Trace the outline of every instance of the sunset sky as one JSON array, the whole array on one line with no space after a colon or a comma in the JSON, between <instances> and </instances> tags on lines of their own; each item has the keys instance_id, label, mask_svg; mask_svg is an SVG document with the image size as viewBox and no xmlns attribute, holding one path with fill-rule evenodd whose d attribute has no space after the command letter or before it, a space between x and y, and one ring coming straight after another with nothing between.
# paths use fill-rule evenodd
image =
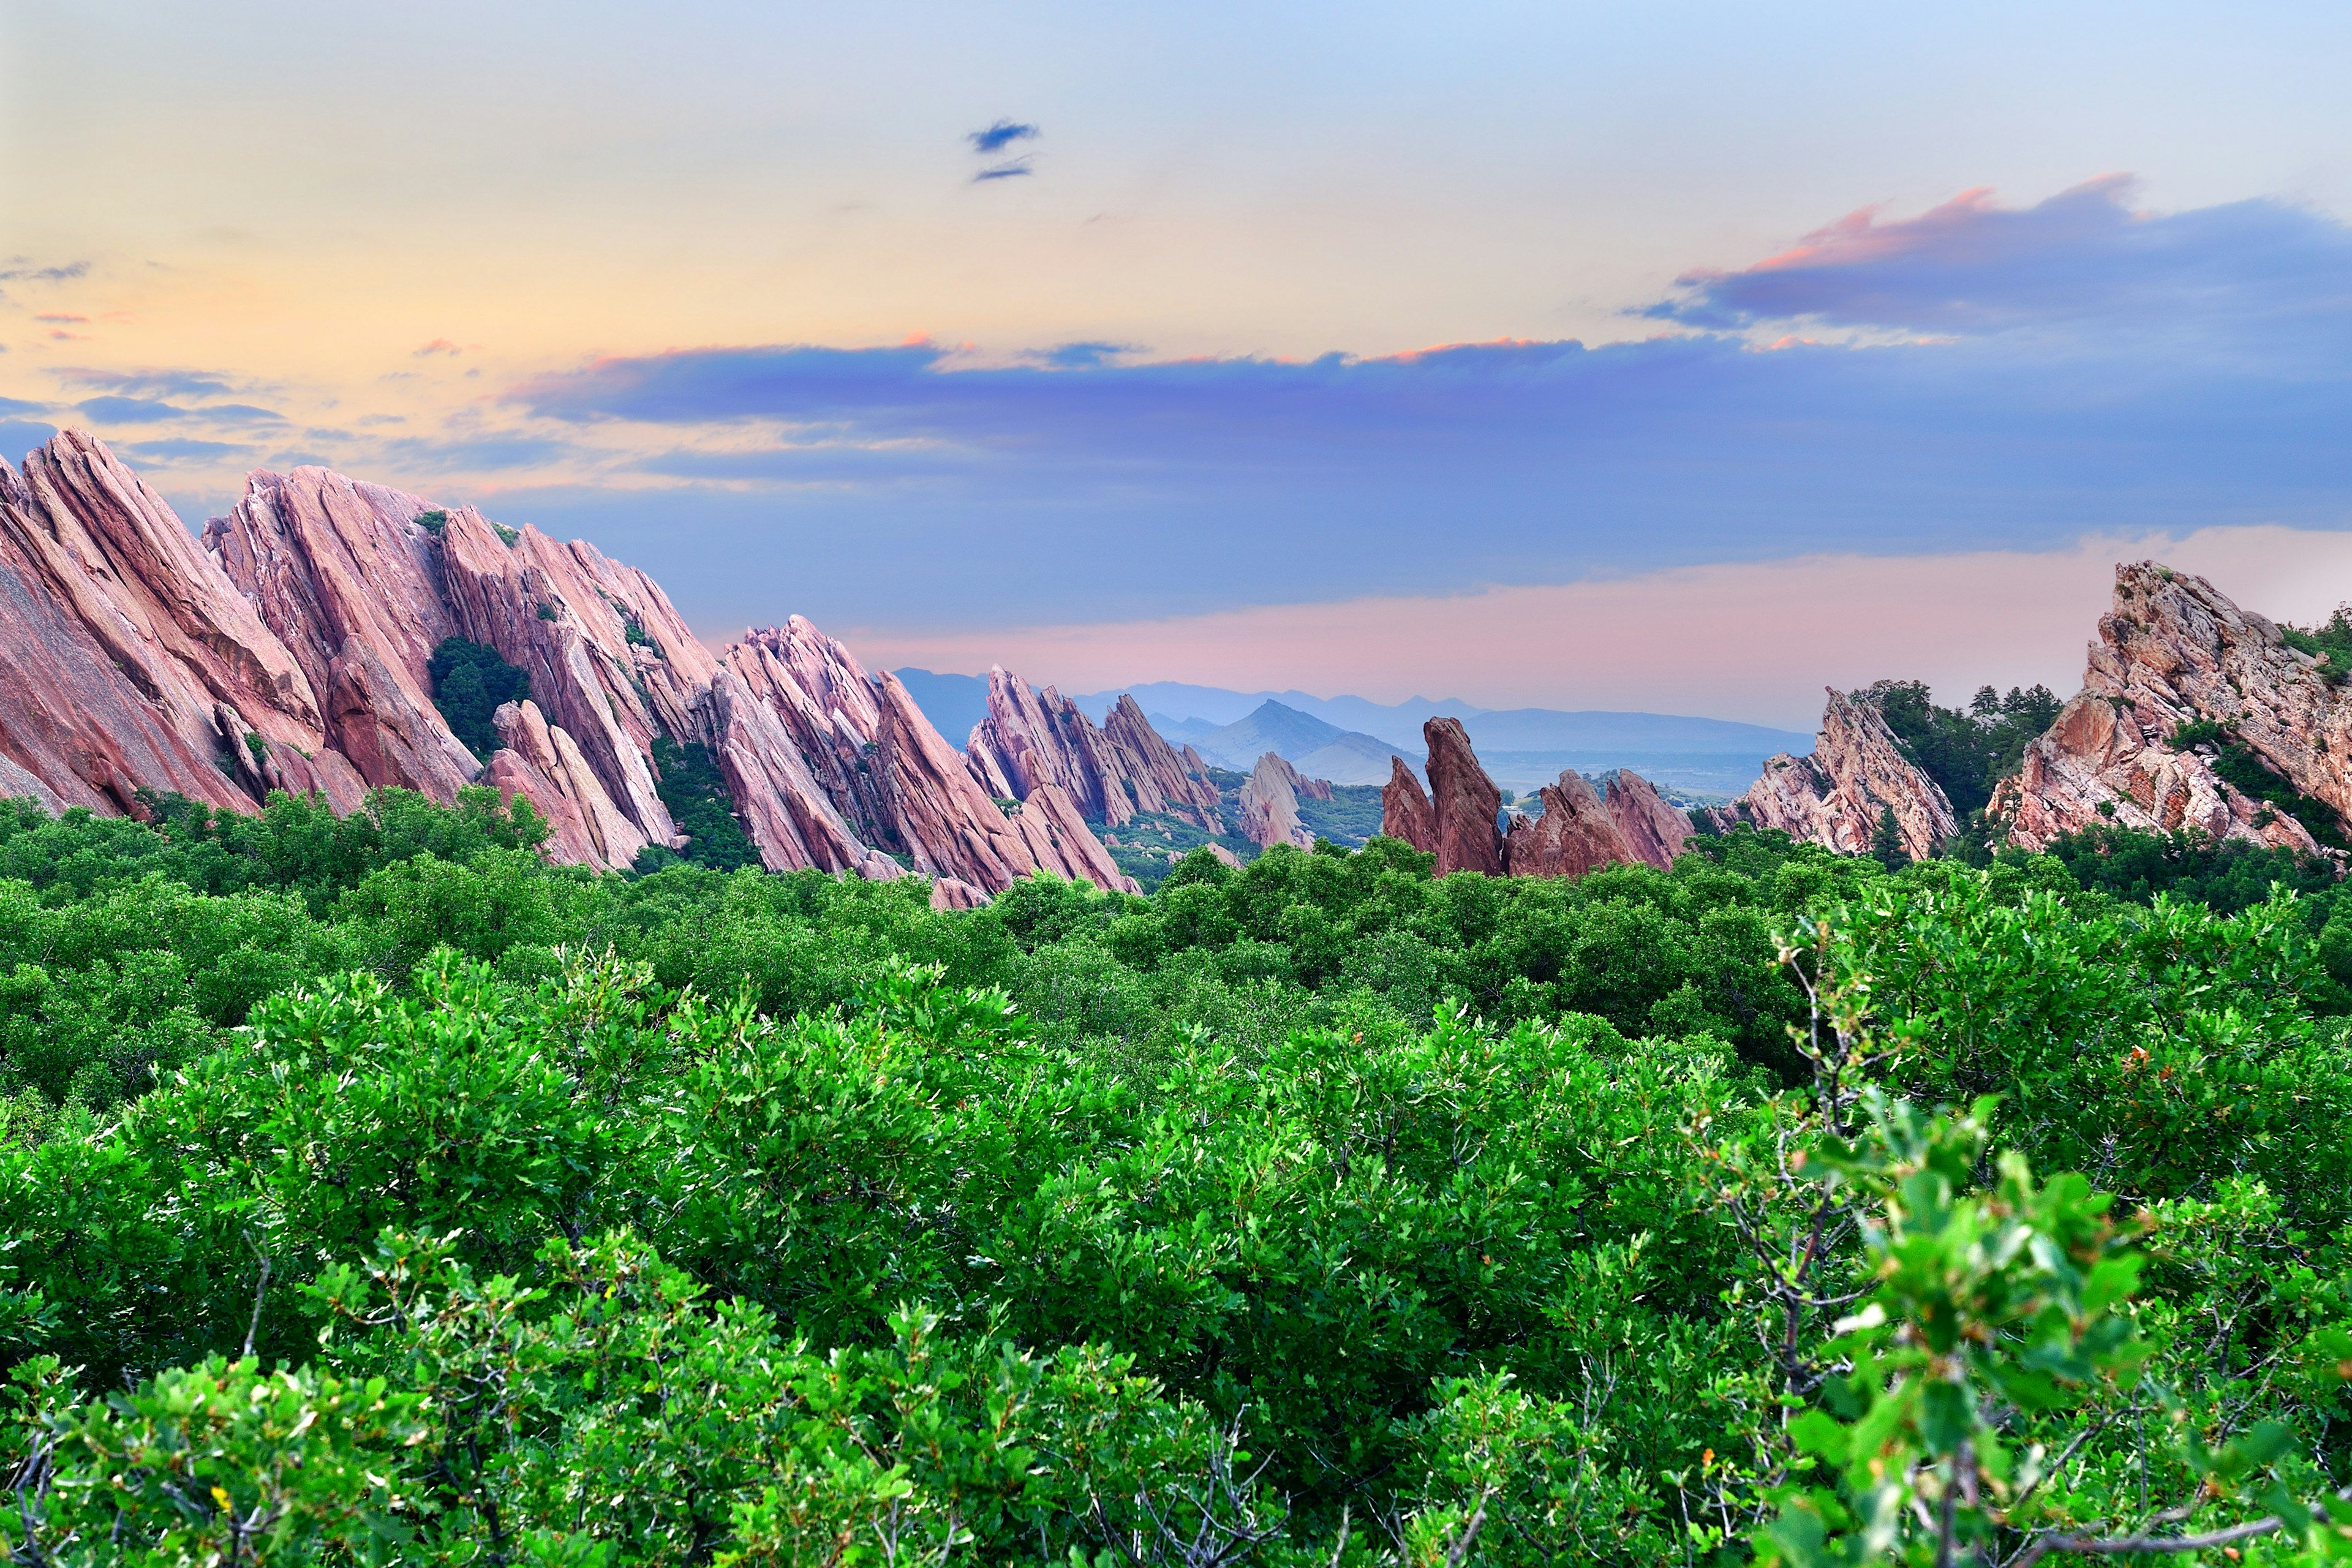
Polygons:
<instances>
[{"instance_id":1,"label":"sunset sky","mask_svg":"<svg viewBox=\"0 0 2352 1568\"><path fill-rule=\"evenodd\" d=\"M234 500L247 468L321 463L593 543L654 574L708 641L805 613L877 665L1008 666L1082 691L1150 680L1699 713L1810 729L1823 686L1917 674L1949 701L1983 679L2073 688L2114 560L2158 554L2273 615L2315 618L2352 595L2352 165L2343 100L2352 10L2340 5L1127 5L150 4L0 2L0 115L8 216L0 242L0 451L11 458L68 423L112 442L195 523Z\"/></svg>"}]
</instances>

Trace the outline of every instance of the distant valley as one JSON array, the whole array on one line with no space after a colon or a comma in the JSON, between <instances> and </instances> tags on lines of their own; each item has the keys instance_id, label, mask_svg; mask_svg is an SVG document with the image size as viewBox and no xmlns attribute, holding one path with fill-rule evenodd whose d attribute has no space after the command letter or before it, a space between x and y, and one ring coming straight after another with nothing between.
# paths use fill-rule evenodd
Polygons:
<instances>
[{"instance_id":1,"label":"distant valley","mask_svg":"<svg viewBox=\"0 0 2352 1568\"><path fill-rule=\"evenodd\" d=\"M1347 695L1325 699L1297 690L1248 692L1161 681L1128 688L1158 731L1178 745L1191 744L1211 763L1245 773L1262 753L1271 750L1307 775L1342 784L1381 784L1388 780L1392 753L1418 769L1423 753L1423 721L1433 715L1460 719L1497 785L1529 795L1568 768L1591 775L1632 768L1682 798L1727 798L1743 793L1759 776L1765 758L1779 753L1809 754L1814 736L1729 721L1643 712L1485 710L1457 700L1417 698L1391 705ZM987 713L987 679L908 668L895 672L942 734L961 737ZM1102 720L1120 693L1108 691L1073 698L1088 717Z\"/></svg>"}]
</instances>

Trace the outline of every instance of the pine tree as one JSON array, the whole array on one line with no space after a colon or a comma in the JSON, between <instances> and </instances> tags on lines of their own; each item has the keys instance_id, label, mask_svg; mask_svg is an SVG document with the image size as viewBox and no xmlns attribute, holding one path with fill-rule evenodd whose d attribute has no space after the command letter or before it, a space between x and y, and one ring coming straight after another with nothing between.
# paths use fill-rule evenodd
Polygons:
<instances>
[{"instance_id":1,"label":"pine tree","mask_svg":"<svg viewBox=\"0 0 2352 1568\"><path fill-rule=\"evenodd\" d=\"M1911 858L1903 842L1897 822L1890 805L1883 805L1874 831L1869 855L1892 872L1910 863Z\"/></svg>"}]
</instances>

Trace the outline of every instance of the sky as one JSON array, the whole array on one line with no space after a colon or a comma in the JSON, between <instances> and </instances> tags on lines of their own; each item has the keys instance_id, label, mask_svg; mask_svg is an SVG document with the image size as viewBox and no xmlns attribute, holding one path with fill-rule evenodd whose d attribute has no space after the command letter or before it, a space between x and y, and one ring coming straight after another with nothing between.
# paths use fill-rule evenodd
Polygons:
<instances>
[{"instance_id":1,"label":"sky","mask_svg":"<svg viewBox=\"0 0 2352 1568\"><path fill-rule=\"evenodd\" d=\"M2314 619L2352 592L2352 148L2341 132L2352 9L2315 5L1152 5L286 4L0 3L0 451L13 457L64 424L97 431L195 522L234 502L246 470L316 462L593 543L654 574L707 641L805 613L876 665L1011 668L1077 690L1152 680L1576 708L1643 708L1810 728L1824 685L1925 678L1949 701L1986 680L2074 689L2115 561L2166 558L2274 616Z\"/></svg>"}]
</instances>

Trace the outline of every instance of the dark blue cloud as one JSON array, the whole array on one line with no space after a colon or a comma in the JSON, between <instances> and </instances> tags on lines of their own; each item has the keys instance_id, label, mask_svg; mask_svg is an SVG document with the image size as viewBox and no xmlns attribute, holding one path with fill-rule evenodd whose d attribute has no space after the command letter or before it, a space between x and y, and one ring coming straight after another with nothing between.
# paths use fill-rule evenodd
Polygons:
<instances>
[{"instance_id":1,"label":"dark blue cloud","mask_svg":"<svg viewBox=\"0 0 2352 1568\"><path fill-rule=\"evenodd\" d=\"M1015 142L1038 138L1041 133L1037 125L1001 119L982 131L967 133L965 139L977 153L984 157L992 157Z\"/></svg>"},{"instance_id":2,"label":"dark blue cloud","mask_svg":"<svg viewBox=\"0 0 2352 1568\"><path fill-rule=\"evenodd\" d=\"M1034 173L1029 158L1022 158L982 170L972 176L973 184L1031 176Z\"/></svg>"},{"instance_id":3,"label":"dark blue cloud","mask_svg":"<svg viewBox=\"0 0 2352 1568\"><path fill-rule=\"evenodd\" d=\"M45 444L57 434L56 426L42 422L9 420L0 420L0 455L13 463L33 449Z\"/></svg>"},{"instance_id":4,"label":"dark blue cloud","mask_svg":"<svg viewBox=\"0 0 2352 1568\"><path fill-rule=\"evenodd\" d=\"M500 435L449 437L405 437L385 443L384 453L405 469L476 472L531 468L556 462L572 455L573 447L562 441L540 437Z\"/></svg>"},{"instance_id":5,"label":"dark blue cloud","mask_svg":"<svg viewBox=\"0 0 2352 1568\"><path fill-rule=\"evenodd\" d=\"M1092 369L1134 354L1149 352L1139 345L1089 341L1063 343L1050 349L1033 352L1024 357L1034 363L1059 369Z\"/></svg>"},{"instance_id":6,"label":"dark blue cloud","mask_svg":"<svg viewBox=\"0 0 2352 1568\"><path fill-rule=\"evenodd\" d=\"M230 396L255 390L221 373L183 369L109 370L87 367L62 367L54 373L67 384L131 396L167 399L175 397L199 399Z\"/></svg>"},{"instance_id":7,"label":"dark blue cloud","mask_svg":"<svg viewBox=\"0 0 2352 1568\"><path fill-rule=\"evenodd\" d=\"M168 463L187 460L225 460L239 457L251 449L241 445L187 438L168 438L160 440L123 444L119 450L134 461Z\"/></svg>"},{"instance_id":8,"label":"dark blue cloud","mask_svg":"<svg viewBox=\"0 0 2352 1568\"><path fill-rule=\"evenodd\" d=\"M2352 300L2343 287L2344 226L2260 202L2152 219L2125 211L2112 187L2095 187L2018 215L1975 201L1890 242L1865 223L1838 256L1690 283L1679 308L1727 328L1633 342L1502 342L1379 357L1141 361L1083 344L985 369L930 342L864 350L799 344L712 348L600 361L511 389L510 408L578 427L611 423L709 435L643 467L677 488L601 500L576 491L531 493L542 525L647 541L644 565L690 584L681 597L753 617L791 580L795 605L845 619L1093 618L1379 592L1427 592L1819 551L1893 552L2055 545L2094 530L2185 530L2220 522L2352 523ZM1750 328L1798 310L1847 325L1943 330L1934 341L1758 347Z\"/></svg>"},{"instance_id":9,"label":"dark blue cloud","mask_svg":"<svg viewBox=\"0 0 2352 1568\"><path fill-rule=\"evenodd\" d=\"M39 413L45 411L47 405L41 403L0 396L0 416L9 416Z\"/></svg>"},{"instance_id":10,"label":"dark blue cloud","mask_svg":"<svg viewBox=\"0 0 2352 1568\"><path fill-rule=\"evenodd\" d=\"M273 411L248 405L232 404L184 406L156 399L112 395L104 395L80 401L74 405L77 410L95 419L116 425L159 423L171 419L237 425L282 422L283 416Z\"/></svg>"},{"instance_id":11,"label":"dark blue cloud","mask_svg":"<svg viewBox=\"0 0 2352 1568\"><path fill-rule=\"evenodd\" d=\"M1643 311L1650 318L1724 331L1787 323L1960 334L2039 330L2137 331L2213 340L2307 331L2315 316L2333 318L2338 331L2352 305L2352 230L2323 215L2270 200L2247 201L2170 215L2144 215L2128 206L2132 181L2116 175L2077 186L2026 209L2002 206L1985 190L1970 191L1916 218L1883 222L1867 208L1812 234L1787 251L1736 271L1696 270L1677 279L1677 295Z\"/></svg>"}]
</instances>

